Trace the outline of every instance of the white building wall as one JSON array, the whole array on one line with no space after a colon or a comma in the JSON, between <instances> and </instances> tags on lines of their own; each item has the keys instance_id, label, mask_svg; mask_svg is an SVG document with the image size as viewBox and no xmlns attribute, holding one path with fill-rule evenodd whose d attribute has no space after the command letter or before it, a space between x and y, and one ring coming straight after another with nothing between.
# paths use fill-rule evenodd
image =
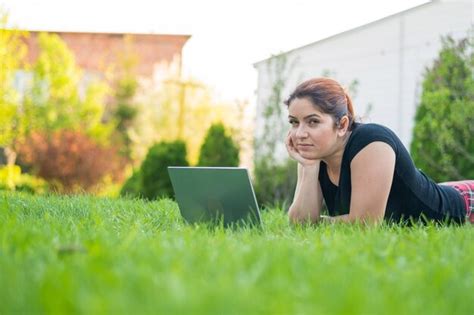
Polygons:
<instances>
[{"instance_id":1,"label":"white building wall","mask_svg":"<svg viewBox=\"0 0 474 315\"><path fill-rule=\"evenodd\" d=\"M416 107L419 102L424 69L432 64L441 47L440 37L449 34L456 38L464 38L473 23L474 4L469 0L445 0L431 2L366 25L314 43L291 51L287 53L288 64L296 63L287 80L284 93L286 97L301 81L314 77L320 76L329 70L333 77L347 87L354 80L358 81L357 93L353 97L356 115L364 116L370 104L372 109L364 121L380 123L389 127L397 133L408 149L410 144ZM267 67L268 59L254 65L258 72L256 137L260 136L262 123L261 111L270 93L271 81ZM275 155L285 158L286 152L282 143Z\"/></svg>"}]
</instances>

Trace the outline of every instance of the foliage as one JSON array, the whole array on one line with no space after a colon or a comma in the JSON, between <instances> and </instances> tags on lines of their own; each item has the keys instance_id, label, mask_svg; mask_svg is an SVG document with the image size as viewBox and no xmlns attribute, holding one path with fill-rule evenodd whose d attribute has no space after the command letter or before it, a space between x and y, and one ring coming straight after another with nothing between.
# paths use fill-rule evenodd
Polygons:
<instances>
[{"instance_id":1,"label":"foliage","mask_svg":"<svg viewBox=\"0 0 474 315\"><path fill-rule=\"evenodd\" d=\"M48 191L48 184L43 180L34 176L27 174L22 173L20 167L16 165L7 165L0 167L0 190L21 191L36 194L44 193Z\"/></svg>"},{"instance_id":2,"label":"foliage","mask_svg":"<svg viewBox=\"0 0 474 315\"><path fill-rule=\"evenodd\" d=\"M227 135L224 125L221 123L217 123L210 126L200 150L198 166L239 166L239 149L237 145L233 140L231 136Z\"/></svg>"},{"instance_id":3,"label":"foliage","mask_svg":"<svg viewBox=\"0 0 474 315\"><path fill-rule=\"evenodd\" d=\"M98 198L86 196L32 196L15 193L0 193L0 284L0 314L87 314L94 313L113 314L346 314L473 314L472 293L474 289L474 257L471 253L474 230L471 226L438 227L431 225L406 228L387 224L377 228L337 224L322 224L314 226L291 226L283 210L277 208L262 212L263 227L233 230L186 225L181 218L176 203L166 199L154 202L138 200Z\"/></svg>"},{"instance_id":4,"label":"foliage","mask_svg":"<svg viewBox=\"0 0 474 315\"><path fill-rule=\"evenodd\" d=\"M104 112L104 102L109 88L103 81L91 79L87 82L83 80L82 71L76 66L73 54L62 40L56 34L41 33L38 37L40 53L32 68L33 76L31 87L26 93L23 106L25 115L29 120L29 127L31 131L42 131L50 133L63 129L74 130L81 130L98 142L106 144L115 127L113 123L104 123L102 120Z\"/></svg>"},{"instance_id":5,"label":"foliage","mask_svg":"<svg viewBox=\"0 0 474 315\"><path fill-rule=\"evenodd\" d=\"M297 174L296 164L289 158L282 159L277 157L276 152L279 144L284 142L287 130L283 116L284 102L283 92L288 78L293 67L288 65L286 54L281 54L270 59L267 69L271 84L271 92L262 109L263 125L262 132L256 137L254 150L255 154L254 163L254 176L255 190L259 203L268 205L283 204L288 204L293 198Z\"/></svg>"},{"instance_id":6,"label":"foliage","mask_svg":"<svg viewBox=\"0 0 474 315\"><path fill-rule=\"evenodd\" d=\"M139 170L135 170L131 176L126 180L122 187L120 191L120 196L137 197L141 197L142 191L142 178L141 173Z\"/></svg>"},{"instance_id":7,"label":"foliage","mask_svg":"<svg viewBox=\"0 0 474 315\"><path fill-rule=\"evenodd\" d=\"M91 137L103 144L107 143L110 135L114 128L113 123L106 123L102 121L104 108L103 102L107 92L107 87L104 82L97 80L81 81L82 73L75 63L73 55L64 42L56 35L43 33L39 35L38 42L40 53L35 63L31 68L32 80L28 84L21 98L12 81L20 69L27 71L31 70L23 61L26 54L26 46L22 39L29 34L13 30L4 30L7 18L3 17L0 33L1 55L0 77L2 82L0 89L0 145L6 146L6 153L14 156L8 160L14 162L15 153L9 153L14 150L15 142L21 142L30 132L41 131L48 133L63 129L79 130L84 131Z\"/></svg>"},{"instance_id":8,"label":"foliage","mask_svg":"<svg viewBox=\"0 0 474 315\"><path fill-rule=\"evenodd\" d=\"M23 123L20 119L18 109L20 102L20 96L14 87L15 71L22 66L25 66L26 46L22 40L27 33L13 29L6 29L8 25L8 16L0 10L0 101L0 146L6 146L11 147L16 137L17 133L21 131L24 127Z\"/></svg>"},{"instance_id":9,"label":"foliage","mask_svg":"<svg viewBox=\"0 0 474 315\"><path fill-rule=\"evenodd\" d=\"M437 182L474 178L474 125L472 121L474 113L474 36L470 37L457 41L448 36L442 39L442 48L433 65L425 70L421 101L416 113L413 141L411 145L411 152L416 165L430 175Z\"/></svg>"},{"instance_id":10,"label":"foliage","mask_svg":"<svg viewBox=\"0 0 474 315\"><path fill-rule=\"evenodd\" d=\"M296 186L297 178L297 162L288 158L285 163L274 164L261 159L255 164L254 175L254 186L255 192L258 202L262 205L270 206L279 205L285 208L291 203Z\"/></svg>"},{"instance_id":11,"label":"foliage","mask_svg":"<svg viewBox=\"0 0 474 315\"><path fill-rule=\"evenodd\" d=\"M164 196L169 197L173 197L173 191L167 168L169 166L185 166L189 165L186 158L187 153L185 143L179 140L172 142L160 142L151 147L146 157L141 166L140 170L142 181L142 193L145 198L152 199Z\"/></svg>"},{"instance_id":12,"label":"foliage","mask_svg":"<svg viewBox=\"0 0 474 315\"><path fill-rule=\"evenodd\" d=\"M141 89L137 94L136 100L139 112L135 120L135 127L130 135L133 142L133 150L135 159L142 160L146 154L146 149L156 142L163 141L175 141L181 132L181 140L186 142L189 163L197 165L201 145L207 131L215 121L222 121L229 130L235 135L240 147L243 141L248 141L246 137L238 132L242 129L244 118L241 114L241 107L248 106L248 102L244 103L235 103L216 100L210 88L201 82L193 79L186 80L170 77L163 82L165 83L154 89L150 88ZM184 108L180 115L180 107ZM181 124L179 119L181 114Z\"/></svg>"},{"instance_id":13,"label":"foliage","mask_svg":"<svg viewBox=\"0 0 474 315\"><path fill-rule=\"evenodd\" d=\"M119 137L121 144L120 153L125 156L128 160L132 160L132 140L130 134L135 126L133 125L138 114L138 108L135 102L135 97L138 91L139 85L135 70L138 60L137 56L132 50L133 45L131 37L125 37L125 50L119 57L119 61L114 86L113 117L117 123L116 131Z\"/></svg>"},{"instance_id":14,"label":"foliage","mask_svg":"<svg viewBox=\"0 0 474 315\"><path fill-rule=\"evenodd\" d=\"M33 133L18 145L19 158L21 162L31 166L34 173L48 181L59 191L64 192L74 192L79 189L90 190L94 188L104 176L109 174L113 176L115 180L120 180L122 175L123 163L118 156L115 148L102 147L89 137L78 131L60 130L48 135L44 133Z\"/></svg>"},{"instance_id":15,"label":"foliage","mask_svg":"<svg viewBox=\"0 0 474 315\"><path fill-rule=\"evenodd\" d=\"M19 110L21 101L20 93L15 88L14 82L17 69L21 67L27 68L26 59L26 46L22 39L28 35L27 33L16 29L9 29L8 20L8 16L0 6L0 104L0 146L2 149L0 153L11 171L16 159L16 153L14 149L14 142L23 135L28 124ZM16 180L12 177L7 179L7 182L12 183ZM13 176L13 172L7 172L7 176Z\"/></svg>"},{"instance_id":16,"label":"foliage","mask_svg":"<svg viewBox=\"0 0 474 315\"><path fill-rule=\"evenodd\" d=\"M256 159L264 159L273 163L279 162L275 155L278 144L283 142L288 129L284 117L284 97L283 92L292 68L288 66L288 62L286 54L282 54L274 56L268 61L267 68L268 75L271 86L271 90L267 100L263 104L261 112L263 119L263 125L260 132L255 141L255 146L259 150L255 150L256 154Z\"/></svg>"}]
</instances>

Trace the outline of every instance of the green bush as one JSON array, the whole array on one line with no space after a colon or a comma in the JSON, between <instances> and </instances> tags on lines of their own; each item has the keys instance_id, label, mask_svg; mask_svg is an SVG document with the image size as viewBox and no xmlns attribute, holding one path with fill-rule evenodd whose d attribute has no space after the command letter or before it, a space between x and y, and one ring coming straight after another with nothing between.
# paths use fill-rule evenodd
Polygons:
<instances>
[{"instance_id":1,"label":"green bush","mask_svg":"<svg viewBox=\"0 0 474 315\"><path fill-rule=\"evenodd\" d=\"M260 158L255 164L254 173L254 186L257 199L260 205L273 206L280 206L286 209L293 199L297 178L297 164L294 160L288 159L284 162L279 164L275 164Z\"/></svg>"},{"instance_id":2,"label":"green bush","mask_svg":"<svg viewBox=\"0 0 474 315\"><path fill-rule=\"evenodd\" d=\"M200 149L200 153L199 157L198 166L239 166L239 149L237 145L233 140L231 136L227 135L224 125L222 123L212 124L206 135L203 143Z\"/></svg>"},{"instance_id":3,"label":"green bush","mask_svg":"<svg viewBox=\"0 0 474 315\"><path fill-rule=\"evenodd\" d=\"M415 164L436 181L440 182L470 178L474 178L474 126L472 122L474 115L474 58L473 50L474 46L474 38L461 40L457 42L453 38L448 37L443 39L443 45L439 55L432 67L427 69L424 76L423 89L421 101L416 113L414 132L411 151Z\"/></svg>"},{"instance_id":4,"label":"green bush","mask_svg":"<svg viewBox=\"0 0 474 315\"><path fill-rule=\"evenodd\" d=\"M0 190L18 191L27 192L33 194L39 194L48 192L49 188L48 183L42 179L28 174L22 173L20 167L16 165L6 165L0 167Z\"/></svg>"},{"instance_id":5,"label":"green bush","mask_svg":"<svg viewBox=\"0 0 474 315\"><path fill-rule=\"evenodd\" d=\"M188 166L189 164L186 158L187 152L185 143L179 140L172 142L161 142L152 146L148 152L144 161L141 166L141 191L144 197L151 200L161 197L173 197L173 191L167 168L169 166Z\"/></svg>"},{"instance_id":6,"label":"green bush","mask_svg":"<svg viewBox=\"0 0 474 315\"><path fill-rule=\"evenodd\" d=\"M123 185L120 191L120 196L139 197L141 197L142 193L142 177L140 171L141 170L135 170L132 175L126 181Z\"/></svg>"}]
</instances>

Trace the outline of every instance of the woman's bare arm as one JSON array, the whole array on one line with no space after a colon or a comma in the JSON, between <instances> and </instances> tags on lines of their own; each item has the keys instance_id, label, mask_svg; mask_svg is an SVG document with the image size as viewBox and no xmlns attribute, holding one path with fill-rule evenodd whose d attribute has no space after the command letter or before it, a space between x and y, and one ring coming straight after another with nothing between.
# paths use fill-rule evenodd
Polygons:
<instances>
[{"instance_id":1,"label":"woman's bare arm","mask_svg":"<svg viewBox=\"0 0 474 315\"><path fill-rule=\"evenodd\" d=\"M323 198L318 178L320 162L319 162L309 166L304 166L298 163L298 175L297 184L293 201L289 209L288 213L290 220L294 223L300 223L309 222L314 223L319 221Z\"/></svg>"},{"instance_id":2,"label":"woman's bare arm","mask_svg":"<svg viewBox=\"0 0 474 315\"><path fill-rule=\"evenodd\" d=\"M383 220L390 190L393 180L395 165L395 153L389 145L383 142L373 142L360 151L354 158L351 163L351 183L352 189L351 194L350 211L348 215L344 215L332 217L325 217L324 220L332 222L361 222L378 224Z\"/></svg>"},{"instance_id":3,"label":"woman's bare arm","mask_svg":"<svg viewBox=\"0 0 474 315\"><path fill-rule=\"evenodd\" d=\"M319 221L323 198L318 177L319 176L320 160L309 160L302 157L295 147L291 139L290 133L289 131L285 143L290 157L298 162L297 181L294 198L289 210L288 214L290 221L294 223L315 222Z\"/></svg>"}]
</instances>

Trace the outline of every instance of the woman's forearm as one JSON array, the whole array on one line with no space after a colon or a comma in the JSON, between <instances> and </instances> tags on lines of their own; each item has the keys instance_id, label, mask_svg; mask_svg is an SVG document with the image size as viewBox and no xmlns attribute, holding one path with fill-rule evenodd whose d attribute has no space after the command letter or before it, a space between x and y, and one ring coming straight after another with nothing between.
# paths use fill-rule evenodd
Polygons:
<instances>
[{"instance_id":1,"label":"woman's forearm","mask_svg":"<svg viewBox=\"0 0 474 315\"><path fill-rule=\"evenodd\" d=\"M311 166L303 166L298 163L298 175L297 184L293 201L289 209L289 216L290 220L296 223L309 222L315 222L319 221L322 202L322 196L318 179L319 169L320 162Z\"/></svg>"},{"instance_id":2,"label":"woman's forearm","mask_svg":"<svg viewBox=\"0 0 474 315\"><path fill-rule=\"evenodd\" d=\"M352 218L348 215L350 214L344 214L346 215L330 216L325 216L327 215L321 216L321 220L325 222L333 222L331 223L338 222L343 222L350 223L352 222Z\"/></svg>"},{"instance_id":3,"label":"woman's forearm","mask_svg":"<svg viewBox=\"0 0 474 315\"><path fill-rule=\"evenodd\" d=\"M353 216L349 214L344 214L346 215L330 216L321 216L321 220L325 222L329 222L333 223L337 222L352 223L359 223L369 225L380 225L383 220L374 219L369 217L365 218L361 218Z\"/></svg>"}]
</instances>

